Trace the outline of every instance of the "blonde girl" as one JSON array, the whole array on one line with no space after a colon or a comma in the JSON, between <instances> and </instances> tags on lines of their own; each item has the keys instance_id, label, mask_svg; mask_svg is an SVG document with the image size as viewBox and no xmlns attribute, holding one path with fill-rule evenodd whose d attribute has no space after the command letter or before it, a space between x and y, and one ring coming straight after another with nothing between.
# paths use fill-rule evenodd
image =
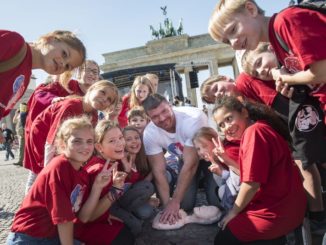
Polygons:
<instances>
[{"instance_id":1,"label":"blonde girl","mask_svg":"<svg viewBox=\"0 0 326 245\"><path fill-rule=\"evenodd\" d=\"M122 131L126 142L125 150L126 154L122 161L122 170L128 174L128 176L125 182L125 192L121 198L112 206L111 213L124 221L125 224L128 225L134 235L138 235L142 230L144 219L150 218L154 212L154 208L149 203L151 197L154 193L154 186L150 181L152 180L152 176L150 170L144 150L143 144L141 139L141 135L137 129L133 127L128 126Z\"/></svg>"},{"instance_id":2,"label":"blonde girl","mask_svg":"<svg viewBox=\"0 0 326 245\"><path fill-rule=\"evenodd\" d=\"M96 155L92 157L84 167L85 170L88 174L91 184L93 183L99 172L103 171L107 162L110 168L113 169L113 175L111 180L103 189L100 195L99 205L92 214L91 222L87 224L80 224L76 225L75 230L76 237L81 241L87 244L133 244L134 238L128 228L117 218L110 214L109 209L120 197L123 193L124 182L127 174L121 171L118 171L118 161L124 157L124 153L125 141L121 131L117 124L108 120L101 120L97 125L95 129L95 141Z\"/></svg>"},{"instance_id":3,"label":"blonde girl","mask_svg":"<svg viewBox=\"0 0 326 245\"><path fill-rule=\"evenodd\" d=\"M83 222L88 222L98 202L98 199L103 187L107 185L111 177L111 172L105 168L97 175L92 187L90 188L87 175L83 168L83 166L93 153L94 147L94 131L91 123L87 117L79 117L65 120L58 131L56 139L56 143L59 155L52 159L50 163L39 176L28 194L24 199L22 204L15 216L11 230L7 240L7 244L80 244L73 240L73 221L77 218ZM88 200L83 205L83 200L86 200L85 195L90 192Z\"/></svg>"},{"instance_id":4,"label":"blonde girl","mask_svg":"<svg viewBox=\"0 0 326 245\"><path fill-rule=\"evenodd\" d=\"M88 90L84 97L67 99L51 105L40 114L36 118L33 122L30 129L30 134L26 138L24 161L24 167L29 169L31 171L27 182L26 193L27 193L36 176L38 174L54 155L55 149L53 145L56 132L59 124L64 120L70 117L82 115L84 114L90 117L94 125L96 125L98 117L97 116L97 110L104 110L116 101L118 94L117 87L112 83L106 80L101 80L92 85Z\"/></svg>"},{"instance_id":5,"label":"blonde girl","mask_svg":"<svg viewBox=\"0 0 326 245\"><path fill-rule=\"evenodd\" d=\"M15 32L6 30L0 30L0 43L1 51L6 55L0 56L0 80L5 81L0 92L0 119L9 113L16 103L23 95L27 88L31 78L32 69L41 69L50 74L57 75L66 71L70 71L79 66L84 62L86 55L86 49L82 42L70 31L54 31L42 36L34 43L27 43L21 35Z\"/></svg>"},{"instance_id":6,"label":"blonde girl","mask_svg":"<svg viewBox=\"0 0 326 245\"><path fill-rule=\"evenodd\" d=\"M118 119L121 127L124 128L128 123L127 115L128 111L136 106L141 106L143 101L149 96L147 95L153 94L154 92L151 81L145 76L137 76L134 81L133 85L132 85L130 94L127 94L127 95L123 97L122 108Z\"/></svg>"}]
</instances>

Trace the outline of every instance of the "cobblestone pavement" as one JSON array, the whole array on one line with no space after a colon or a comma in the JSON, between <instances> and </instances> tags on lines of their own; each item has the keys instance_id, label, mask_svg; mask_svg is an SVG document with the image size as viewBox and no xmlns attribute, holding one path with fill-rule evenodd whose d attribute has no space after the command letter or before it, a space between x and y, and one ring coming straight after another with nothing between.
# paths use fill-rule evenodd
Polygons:
<instances>
[{"instance_id":1,"label":"cobblestone pavement","mask_svg":"<svg viewBox=\"0 0 326 245\"><path fill-rule=\"evenodd\" d=\"M24 189L28 171L22 167L14 166L13 164L15 160L4 161L5 157L5 151L0 151L0 244L5 244L6 239L15 213L19 207L24 195ZM213 243L216 230L216 224L203 226L204 225L189 224L178 230L168 231L158 231L151 228L150 222L146 222L144 228L144 230L136 240L136 245L212 245ZM205 204L204 194L200 192L197 199L197 205L201 205ZM313 237L313 245L321 245L321 237Z\"/></svg>"},{"instance_id":2,"label":"cobblestone pavement","mask_svg":"<svg viewBox=\"0 0 326 245\"><path fill-rule=\"evenodd\" d=\"M27 177L28 172L25 168L13 165L13 163L17 161L18 154L14 151L16 158L15 160L4 161L5 157L5 151L0 151L0 244L5 244L6 238L10 229L11 224L15 213L19 207L22 200L24 196L24 189Z\"/></svg>"}]
</instances>

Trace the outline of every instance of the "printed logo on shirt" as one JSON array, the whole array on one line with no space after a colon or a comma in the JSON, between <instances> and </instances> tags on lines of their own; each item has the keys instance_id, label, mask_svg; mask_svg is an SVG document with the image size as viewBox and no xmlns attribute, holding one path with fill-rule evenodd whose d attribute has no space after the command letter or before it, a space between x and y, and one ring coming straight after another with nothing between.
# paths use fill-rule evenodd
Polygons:
<instances>
[{"instance_id":1,"label":"printed logo on shirt","mask_svg":"<svg viewBox=\"0 0 326 245\"><path fill-rule=\"evenodd\" d=\"M178 143L173 143L168 146L167 149L170 154L173 155L178 156L176 157L182 156L183 152L183 145L181 143L177 142Z\"/></svg>"},{"instance_id":2,"label":"printed logo on shirt","mask_svg":"<svg viewBox=\"0 0 326 245\"><path fill-rule=\"evenodd\" d=\"M289 72L293 74L298 72L302 70L301 67L299 60L296 56L292 55L287 57L284 59L284 64L286 68L287 68Z\"/></svg>"},{"instance_id":3,"label":"printed logo on shirt","mask_svg":"<svg viewBox=\"0 0 326 245\"><path fill-rule=\"evenodd\" d=\"M16 103L20 98L24 92L25 86L24 87L25 76L23 75L19 75L15 80L13 84L13 89L12 87L13 95L10 99L6 107L7 110L12 109L15 105Z\"/></svg>"},{"instance_id":4,"label":"printed logo on shirt","mask_svg":"<svg viewBox=\"0 0 326 245\"><path fill-rule=\"evenodd\" d=\"M85 185L83 186L82 186L79 184L78 183L71 193L70 198L72 207L72 211L76 213L78 212L81 206L81 205L85 191L86 187Z\"/></svg>"},{"instance_id":5,"label":"printed logo on shirt","mask_svg":"<svg viewBox=\"0 0 326 245\"><path fill-rule=\"evenodd\" d=\"M309 132L313 130L318 124L321 121L319 117L318 112L315 107L314 107L310 105L303 105L301 110L298 113L295 122L296 127L299 131L304 132Z\"/></svg>"}]
</instances>

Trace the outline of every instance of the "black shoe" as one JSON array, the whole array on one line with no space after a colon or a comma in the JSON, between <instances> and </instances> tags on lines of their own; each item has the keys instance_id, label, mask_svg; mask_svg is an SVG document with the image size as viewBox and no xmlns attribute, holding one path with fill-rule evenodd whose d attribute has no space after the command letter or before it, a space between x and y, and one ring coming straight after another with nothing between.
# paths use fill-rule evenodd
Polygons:
<instances>
[{"instance_id":1,"label":"black shoe","mask_svg":"<svg viewBox=\"0 0 326 245\"><path fill-rule=\"evenodd\" d=\"M20 162L16 162L18 163L13 163L13 165L18 166L22 166L22 163Z\"/></svg>"}]
</instances>

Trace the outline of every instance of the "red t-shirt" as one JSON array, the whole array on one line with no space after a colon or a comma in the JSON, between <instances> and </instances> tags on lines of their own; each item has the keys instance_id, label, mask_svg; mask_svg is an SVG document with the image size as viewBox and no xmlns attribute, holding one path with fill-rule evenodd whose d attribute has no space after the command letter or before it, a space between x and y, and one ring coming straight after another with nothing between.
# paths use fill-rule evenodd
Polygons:
<instances>
[{"instance_id":1,"label":"red t-shirt","mask_svg":"<svg viewBox=\"0 0 326 245\"><path fill-rule=\"evenodd\" d=\"M326 59L326 49L322 47L326 40L326 16L320 12L312 10L295 7L290 7L273 16L270 21L269 28L269 36L270 42L274 49L278 59L292 74L300 71L307 70L312 63ZM317 97L321 104L321 108L326 112L326 85L320 84L319 85L311 86L312 90L311 96ZM283 49L276 37L275 32L279 35L290 51L289 53Z\"/></svg>"},{"instance_id":2,"label":"red t-shirt","mask_svg":"<svg viewBox=\"0 0 326 245\"><path fill-rule=\"evenodd\" d=\"M84 114L82 100L78 98L74 98L72 99L67 99L51 105L44 110L41 114L39 114L33 122L30 128L30 132L25 139L24 158L24 167L29 169L37 174L43 169L44 153L44 149L45 143L53 144L58 127L59 128L62 121L70 117L77 116ZM92 117L92 121L95 126L97 119L97 113L98 112L94 111Z\"/></svg>"},{"instance_id":3,"label":"red t-shirt","mask_svg":"<svg viewBox=\"0 0 326 245\"><path fill-rule=\"evenodd\" d=\"M109 215L109 210L105 211L100 217L93 221L85 224L79 223L75 224L74 231L75 237L79 240L88 244L110 244L116 237L120 232L124 225L124 224L116 220L112 220L112 226L107 222ZM93 184L98 173L102 170L104 165L106 161L102 158L95 156L93 156L87 163L84 167L84 169L87 173L89 177L91 186ZM105 187L104 187L101 194L101 198L108 194L109 189L112 185L112 181Z\"/></svg>"},{"instance_id":4,"label":"red t-shirt","mask_svg":"<svg viewBox=\"0 0 326 245\"><path fill-rule=\"evenodd\" d=\"M122 101L122 106L121 111L118 117L118 121L121 128L123 128L127 126L128 125L128 121L127 114L130 109L130 93L126 94L128 95L123 96Z\"/></svg>"},{"instance_id":5,"label":"red t-shirt","mask_svg":"<svg viewBox=\"0 0 326 245\"><path fill-rule=\"evenodd\" d=\"M258 121L246 129L241 140L239 162L240 160L240 172L241 182L256 182L260 183L260 188L251 201L242 212L229 222L228 226L234 235L241 241L245 242L255 240L260 240L273 239L287 234L301 224L303 220L306 208L306 196L304 192L301 178L299 172L292 159L290 150L286 141L268 125L262 121Z\"/></svg>"},{"instance_id":6,"label":"red t-shirt","mask_svg":"<svg viewBox=\"0 0 326 245\"><path fill-rule=\"evenodd\" d=\"M225 149L225 151L230 158L236 162L239 163L239 153L240 141L238 140L224 140L223 144Z\"/></svg>"},{"instance_id":7,"label":"red t-shirt","mask_svg":"<svg viewBox=\"0 0 326 245\"><path fill-rule=\"evenodd\" d=\"M18 232L26 234L33 237L42 238L52 238L58 235L57 230L57 224L74 221L76 218L76 214L80 210L82 202L89 191L89 182L87 174L83 169L75 170L65 156L59 155L51 160L50 164L40 173L28 194L24 199L18 212L16 213L11 230L13 232Z\"/></svg>"},{"instance_id":8,"label":"red t-shirt","mask_svg":"<svg viewBox=\"0 0 326 245\"><path fill-rule=\"evenodd\" d=\"M71 92L71 93L75 95L84 96L85 94L81 89L78 81L73 79L71 79L68 84L68 88Z\"/></svg>"},{"instance_id":9,"label":"red t-shirt","mask_svg":"<svg viewBox=\"0 0 326 245\"><path fill-rule=\"evenodd\" d=\"M42 84L37 87L29 99L28 104L28 112L26 120L25 131L26 136L29 134L32 123L39 114L52 103L52 100L57 97L65 97L71 94L58 82L53 82L48 84ZM78 95L83 96L83 94L78 85L78 81L72 79L69 82L68 87L74 94Z\"/></svg>"},{"instance_id":10,"label":"red t-shirt","mask_svg":"<svg viewBox=\"0 0 326 245\"><path fill-rule=\"evenodd\" d=\"M11 69L11 70L0 73L0 82L1 86L0 95L0 119L8 114L25 92L27 88L30 81L32 66L32 55L31 48L27 44L27 52L25 57L21 63L16 67ZM16 55L21 49L25 43L24 38L19 34L15 32L4 30L0 30L0 63L8 60Z\"/></svg>"},{"instance_id":11,"label":"red t-shirt","mask_svg":"<svg viewBox=\"0 0 326 245\"><path fill-rule=\"evenodd\" d=\"M236 78L235 82L237 90L242 93L245 97L257 102L271 106L277 94L277 92L275 89L275 82L273 81L263 81L259 79L253 77L243 72Z\"/></svg>"}]
</instances>

